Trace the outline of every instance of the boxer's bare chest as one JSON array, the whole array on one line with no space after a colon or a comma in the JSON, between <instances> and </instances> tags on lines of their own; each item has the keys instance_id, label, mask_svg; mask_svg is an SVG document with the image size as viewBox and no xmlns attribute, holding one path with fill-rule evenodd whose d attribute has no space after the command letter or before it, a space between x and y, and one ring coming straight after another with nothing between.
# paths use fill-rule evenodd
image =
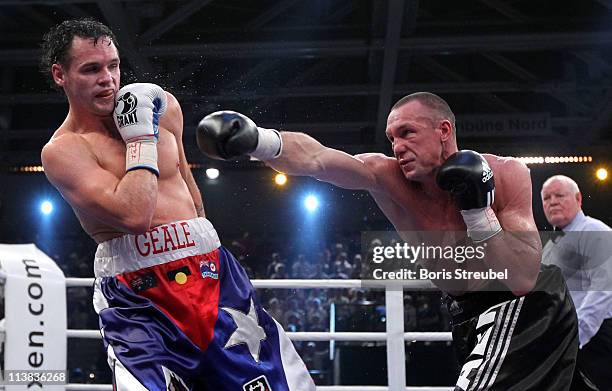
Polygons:
<instances>
[{"instance_id":1,"label":"boxer's bare chest","mask_svg":"<svg viewBox=\"0 0 612 391\"><path fill-rule=\"evenodd\" d=\"M417 184L409 182L399 175L386 180L381 192L372 192L372 195L380 208L398 231L465 231L466 227L459 210L449 194L444 192L433 194L428 194ZM495 193L500 195L493 206L493 210L497 212L505 201L503 196L505 189L499 185Z\"/></svg>"},{"instance_id":2,"label":"boxer's bare chest","mask_svg":"<svg viewBox=\"0 0 612 391\"><path fill-rule=\"evenodd\" d=\"M160 128L157 146L158 156L158 166L160 173L158 180L158 193L156 210L152 222L153 226L172 220L192 218L193 202L179 170L179 156L177 142L173 134L164 129ZM100 166L120 180L126 175L125 164L126 146L122 139L103 134L87 133L82 136ZM76 214L86 232L98 242L104 241L122 234L111 227L79 210L75 209ZM91 178L94 182L97 178Z\"/></svg>"},{"instance_id":3,"label":"boxer's bare chest","mask_svg":"<svg viewBox=\"0 0 612 391\"><path fill-rule=\"evenodd\" d=\"M117 178L122 178L125 174L125 160L126 148L125 143L122 139L94 133L90 133L83 136L96 157L100 166L109 172L113 173ZM179 172L179 162L178 149L175 137L171 133L164 129L160 128L157 146L158 154L158 165L160 172L159 180L162 181L176 176Z\"/></svg>"},{"instance_id":4,"label":"boxer's bare chest","mask_svg":"<svg viewBox=\"0 0 612 391\"><path fill-rule=\"evenodd\" d=\"M432 198L415 190L389 196L380 196L374 195L375 200L387 217L398 231L461 231L466 229L461 216L454 203L448 198Z\"/></svg>"}]
</instances>

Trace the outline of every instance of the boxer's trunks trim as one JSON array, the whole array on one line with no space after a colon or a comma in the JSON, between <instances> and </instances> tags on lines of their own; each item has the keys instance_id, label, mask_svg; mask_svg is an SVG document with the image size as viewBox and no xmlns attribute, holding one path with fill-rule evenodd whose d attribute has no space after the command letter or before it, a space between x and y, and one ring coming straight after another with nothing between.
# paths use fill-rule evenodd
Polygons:
<instances>
[{"instance_id":1,"label":"boxer's trunks trim","mask_svg":"<svg viewBox=\"0 0 612 391\"><path fill-rule=\"evenodd\" d=\"M281 354L281 362L287 373L286 379L290 390L297 390L304 389L304 384L299 375L302 371L308 371L304 364L297 355L291 354L294 349L294 346L282 327L276 320L272 318L278 329L278 336Z\"/></svg>"},{"instance_id":2,"label":"boxer's trunks trim","mask_svg":"<svg viewBox=\"0 0 612 391\"><path fill-rule=\"evenodd\" d=\"M459 391L490 390L552 390L557 391L569 389L576 360L577 344L577 322L574 306L560 271L557 267L542 265L535 287L528 295L507 300L507 293L483 292L456 297L446 296L445 300L452 319L454 344L457 356L462 366L455 390Z\"/></svg>"},{"instance_id":3,"label":"boxer's trunks trim","mask_svg":"<svg viewBox=\"0 0 612 391\"><path fill-rule=\"evenodd\" d=\"M148 391L146 387L132 375L116 356L113 347L109 344L107 348L107 357L109 365L113 373L113 391Z\"/></svg>"},{"instance_id":4,"label":"boxer's trunks trim","mask_svg":"<svg viewBox=\"0 0 612 391\"><path fill-rule=\"evenodd\" d=\"M480 333L482 337L470 353L470 356L481 356L481 359L476 358L465 362L462 368L462 372L457 382L457 390L476 391L486 389L492 385L503 363L512 338L514 329L517 321L524 298L522 297L514 300L508 301L494 305L479 315L476 330L486 327L488 329ZM478 369L476 375L465 384L468 375L476 368ZM484 345L480 344L481 340L487 338ZM480 361L476 367L473 366L474 361Z\"/></svg>"},{"instance_id":5,"label":"boxer's trunks trim","mask_svg":"<svg viewBox=\"0 0 612 391\"><path fill-rule=\"evenodd\" d=\"M155 227L141 235L125 235L99 244L95 256L94 267L95 277L112 277L121 273L134 271L188 257L209 253L222 246L216 231L208 219L200 217L191 220L177 221Z\"/></svg>"},{"instance_id":6,"label":"boxer's trunks trim","mask_svg":"<svg viewBox=\"0 0 612 391\"><path fill-rule=\"evenodd\" d=\"M469 391L476 391L486 389L492 385L495 380L503 362L509 347L524 298L523 297L498 305L501 306L498 316L504 320L496 323L493 337L488 343L487 355L479 369L471 387L468 388ZM495 306L488 310L487 313L497 307ZM487 369L482 378L482 382L480 381L485 369ZM481 318L487 314L485 313L479 319L479 323ZM493 357L490 355L494 351ZM493 366L496 368L492 371ZM500 333L500 327L502 328Z\"/></svg>"}]
</instances>

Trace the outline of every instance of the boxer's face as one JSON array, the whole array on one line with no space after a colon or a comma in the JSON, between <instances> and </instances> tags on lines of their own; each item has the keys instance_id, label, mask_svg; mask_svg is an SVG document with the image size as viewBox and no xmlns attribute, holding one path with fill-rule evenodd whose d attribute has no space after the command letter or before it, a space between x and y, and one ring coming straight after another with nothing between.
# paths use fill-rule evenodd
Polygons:
<instances>
[{"instance_id":1,"label":"boxer's face","mask_svg":"<svg viewBox=\"0 0 612 391\"><path fill-rule=\"evenodd\" d=\"M94 40L90 38L74 37L69 54L69 63L65 66L54 64L53 72L56 83L63 87L72 107L82 107L87 111L100 116L109 116L114 109L115 97L119 88L120 80L119 56L114 44L108 37L101 37L94 45Z\"/></svg>"},{"instance_id":2,"label":"boxer's face","mask_svg":"<svg viewBox=\"0 0 612 391\"><path fill-rule=\"evenodd\" d=\"M424 106L419 101L411 101L391 111L387 121L386 136L392 144L393 152L405 177L410 180L421 181L433 175L434 170L442 164L442 151L441 132L439 128L440 121L435 120L432 110Z\"/></svg>"},{"instance_id":3,"label":"boxer's face","mask_svg":"<svg viewBox=\"0 0 612 391\"><path fill-rule=\"evenodd\" d=\"M561 180L553 180L544 186L541 193L544 212L549 223L555 227L559 228L563 228L569 224L574 218L580 209L581 205L581 197L580 193L574 194L569 184Z\"/></svg>"}]
</instances>

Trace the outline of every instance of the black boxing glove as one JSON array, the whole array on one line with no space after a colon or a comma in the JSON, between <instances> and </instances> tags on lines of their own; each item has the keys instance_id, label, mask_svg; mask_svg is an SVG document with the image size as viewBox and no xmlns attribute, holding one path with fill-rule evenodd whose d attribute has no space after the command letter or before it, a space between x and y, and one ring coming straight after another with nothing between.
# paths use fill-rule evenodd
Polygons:
<instances>
[{"instance_id":1,"label":"black boxing glove","mask_svg":"<svg viewBox=\"0 0 612 391\"><path fill-rule=\"evenodd\" d=\"M486 240L503 230L491 206L494 202L495 186L493 173L484 157L478 153L470 150L463 150L455 153L446 160L439 169L436 178L436 182L440 188L451 193L459 208L467 227L468 234L475 243Z\"/></svg>"},{"instance_id":2,"label":"black boxing glove","mask_svg":"<svg viewBox=\"0 0 612 391\"><path fill-rule=\"evenodd\" d=\"M269 160L279 156L282 149L282 140L280 134L277 130L257 127L251 119L239 113L231 111L219 111L208 115L199 122L196 131L197 143L200 151L209 157L221 160L226 160L246 155L250 155L260 160Z\"/></svg>"}]
</instances>

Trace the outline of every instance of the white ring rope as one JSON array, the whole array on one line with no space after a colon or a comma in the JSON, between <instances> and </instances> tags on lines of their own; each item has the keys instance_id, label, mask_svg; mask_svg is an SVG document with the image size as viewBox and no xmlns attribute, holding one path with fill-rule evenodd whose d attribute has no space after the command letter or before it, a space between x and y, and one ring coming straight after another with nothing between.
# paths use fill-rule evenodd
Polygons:
<instances>
[{"instance_id":1,"label":"white ring rope","mask_svg":"<svg viewBox=\"0 0 612 391\"><path fill-rule=\"evenodd\" d=\"M383 289L386 287L402 287L409 290L429 290L438 289L428 280L402 281L401 280L389 281L346 279L280 279L276 280L258 279L253 279L251 282L255 288L285 288L290 289L325 288L358 288ZM92 287L94 283L94 278L66 278L66 287Z\"/></svg>"},{"instance_id":2,"label":"white ring rope","mask_svg":"<svg viewBox=\"0 0 612 391\"><path fill-rule=\"evenodd\" d=\"M386 341L387 333L383 332L287 332L288 337L294 341L382 341ZM413 342L429 342L452 341L452 334L449 332L405 332L403 340ZM73 329L67 329L67 338L103 339L99 330Z\"/></svg>"},{"instance_id":3,"label":"white ring rope","mask_svg":"<svg viewBox=\"0 0 612 391\"><path fill-rule=\"evenodd\" d=\"M388 289L392 287L413 290L427 290L436 289L432 283L426 280L416 281L384 281L348 279L288 279L270 280L256 279L251 281L255 288L295 289L320 288L324 289L333 288L355 288ZM294 341L387 341L387 333L383 332L287 332L288 337ZM452 341L452 332L404 332L404 341L417 342L439 342ZM316 386L317 391L391 391L388 386ZM73 384L66 384L66 391L112 391L112 385L98 384ZM102 339L101 334L99 330L67 329L67 338ZM66 278L66 287L92 287L94 283L94 278ZM405 391L452 391L455 387L406 387Z\"/></svg>"},{"instance_id":4,"label":"white ring rope","mask_svg":"<svg viewBox=\"0 0 612 391\"><path fill-rule=\"evenodd\" d=\"M316 391L389 391L388 386L317 386ZM112 385L98 384L67 384L65 389L68 391L112 391ZM417 387L406 387L405 391L453 391L453 387L434 387L421 386Z\"/></svg>"}]
</instances>

